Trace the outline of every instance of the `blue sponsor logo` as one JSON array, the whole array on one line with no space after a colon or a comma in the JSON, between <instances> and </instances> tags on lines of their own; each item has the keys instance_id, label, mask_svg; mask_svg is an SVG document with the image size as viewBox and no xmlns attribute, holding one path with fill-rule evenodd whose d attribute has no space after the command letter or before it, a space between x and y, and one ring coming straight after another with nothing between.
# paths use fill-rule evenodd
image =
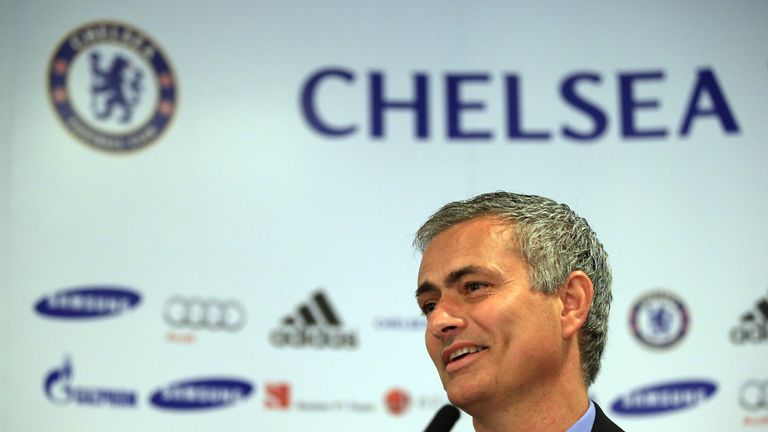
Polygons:
<instances>
[{"instance_id":1,"label":"blue sponsor logo","mask_svg":"<svg viewBox=\"0 0 768 432\"><path fill-rule=\"evenodd\" d=\"M137 399L136 393L132 391L98 388L94 388L76 387L72 385L73 371L72 363L68 356L65 358L61 367L51 370L45 377L43 385L44 392L49 401L58 405L66 405L73 403L78 405L101 406L124 407L135 407Z\"/></svg>"},{"instance_id":2,"label":"blue sponsor logo","mask_svg":"<svg viewBox=\"0 0 768 432\"><path fill-rule=\"evenodd\" d=\"M150 399L151 404L162 409L187 411L219 408L231 405L248 397L253 390L253 385L246 381L228 378L204 378L178 382L154 392Z\"/></svg>"},{"instance_id":3,"label":"blue sponsor logo","mask_svg":"<svg viewBox=\"0 0 768 432\"><path fill-rule=\"evenodd\" d=\"M701 402L712 397L718 388L714 382L701 380L683 381L660 384L646 387L635 390L626 395L619 398L612 404L612 410L616 413L626 415L648 415L675 411L695 407Z\"/></svg>"},{"instance_id":4,"label":"blue sponsor logo","mask_svg":"<svg viewBox=\"0 0 768 432\"><path fill-rule=\"evenodd\" d=\"M35 309L39 314L50 317L62 319L85 319L106 317L119 315L125 311L137 307L141 299L140 293L121 287L106 286L89 288L87 287L64 290L37 302Z\"/></svg>"},{"instance_id":5,"label":"blue sponsor logo","mask_svg":"<svg viewBox=\"0 0 768 432\"><path fill-rule=\"evenodd\" d=\"M417 331L424 331L426 327L426 321L423 316L406 317L394 316L383 316L374 318L374 327L378 330L408 331L412 330Z\"/></svg>"}]
</instances>

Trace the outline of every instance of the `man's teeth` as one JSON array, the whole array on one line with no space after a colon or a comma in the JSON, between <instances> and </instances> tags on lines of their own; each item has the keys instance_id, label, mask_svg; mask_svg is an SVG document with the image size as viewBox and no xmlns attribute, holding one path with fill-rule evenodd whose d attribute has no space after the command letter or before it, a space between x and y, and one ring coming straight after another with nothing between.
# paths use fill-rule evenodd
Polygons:
<instances>
[{"instance_id":1,"label":"man's teeth","mask_svg":"<svg viewBox=\"0 0 768 432\"><path fill-rule=\"evenodd\" d=\"M484 350L485 348L474 346L470 347L465 347L458 350L452 353L449 357L449 362L452 361L457 358L466 354L478 352Z\"/></svg>"}]
</instances>

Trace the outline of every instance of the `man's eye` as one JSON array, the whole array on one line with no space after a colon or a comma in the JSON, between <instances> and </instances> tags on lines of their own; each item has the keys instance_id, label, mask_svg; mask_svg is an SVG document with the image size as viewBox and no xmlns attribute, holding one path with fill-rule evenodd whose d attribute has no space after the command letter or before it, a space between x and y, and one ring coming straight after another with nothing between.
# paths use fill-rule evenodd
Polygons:
<instances>
[{"instance_id":1,"label":"man's eye","mask_svg":"<svg viewBox=\"0 0 768 432\"><path fill-rule=\"evenodd\" d=\"M487 286L487 284L480 282L470 282L465 285L467 293L468 292L473 292L483 288Z\"/></svg>"},{"instance_id":2,"label":"man's eye","mask_svg":"<svg viewBox=\"0 0 768 432\"><path fill-rule=\"evenodd\" d=\"M427 316L430 313L435 309L436 303L434 302L425 302L424 304L420 306L421 312L422 310L423 315Z\"/></svg>"}]
</instances>

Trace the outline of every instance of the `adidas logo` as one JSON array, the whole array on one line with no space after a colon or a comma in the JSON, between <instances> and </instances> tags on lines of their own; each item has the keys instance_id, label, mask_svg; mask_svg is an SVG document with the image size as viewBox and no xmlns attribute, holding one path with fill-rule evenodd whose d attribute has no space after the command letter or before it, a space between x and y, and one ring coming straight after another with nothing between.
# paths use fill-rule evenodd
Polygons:
<instances>
[{"instance_id":1,"label":"adidas logo","mask_svg":"<svg viewBox=\"0 0 768 432\"><path fill-rule=\"evenodd\" d=\"M355 348L358 343L357 333L343 330L341 320L333 308L327 296L321 291L316 291L307 303L298 305L296 312L283 318L279 327L270 333L270 342L275 346L280 348L285 347L304 348L302 347L321 348L329 347L334 349L349 348Z\"/></svg>"},{"instance_id":2,"label":"adidas logo","mask_svg":"<svg viewBox=\"0 0 768 432\"><path fill-rule=\"evenodd\" d=\"M732 342L739 345L749 342L756 343L768 341L768 297L764 297L758 301L755 308L745 314L741 318L741 323L732 329L730 333L730 337Z\"/></svg>"}]
</instances>

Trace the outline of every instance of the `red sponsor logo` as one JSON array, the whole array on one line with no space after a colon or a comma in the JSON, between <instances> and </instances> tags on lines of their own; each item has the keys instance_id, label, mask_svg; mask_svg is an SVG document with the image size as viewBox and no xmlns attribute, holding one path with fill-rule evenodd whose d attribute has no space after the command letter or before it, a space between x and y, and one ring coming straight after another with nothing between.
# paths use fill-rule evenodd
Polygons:
<instances>
[{"instance_id":1,"label":"red sponsor logo","mask_svg":"<svg viewBox=\"0 0 768 432\"><path fill-rule=\"evenodd\" d=\"M386 393L385 398L385 404L389 412L394 415L400 415L404 413L407 409L410 403L410 399L409 394L405 391L401 389L397 388L393 388Z\"/></svg>"},{"instance_id":2,"label":"red sponsor logo","mask_svg":"<svg viewBox=\"0 0 768 432\"><path fill-rule=\"evenodd\" d=\"M266 397L265 402L265 406L270 409L289 409L291 402L291 394L290 385L287 383L270 383L265 385L265 391Z\"/></svg>"}]
</instances>

